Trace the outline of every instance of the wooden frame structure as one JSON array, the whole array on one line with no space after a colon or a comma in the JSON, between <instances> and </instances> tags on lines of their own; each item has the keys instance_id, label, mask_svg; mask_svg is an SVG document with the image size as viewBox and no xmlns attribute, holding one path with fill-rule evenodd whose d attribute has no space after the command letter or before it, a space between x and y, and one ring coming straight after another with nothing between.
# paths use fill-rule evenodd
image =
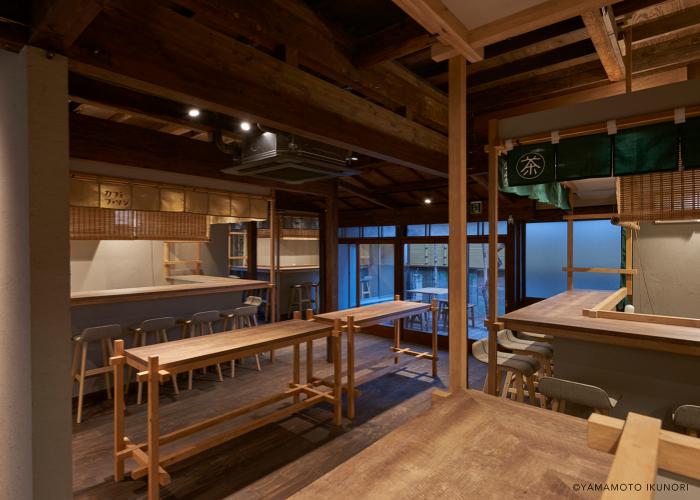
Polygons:
<instances>
[{"instance_id":1,"label":"wooden frame structure","mask_svg":"<svg viewBox=\"0 0 700 500\"><path fill-rule=\"evenodd\" d=\"M163 241L163 259L164 275L166 278L178 275L173 275L173 268L180 265L188 266L186 275L202 275L201 242L181 241ZM170 246L177 244L195 244L193 259L179 259L177 256L173 257L174 249Z\"/></svg>"},{"instance_id":2,"label":"wooden frame structure","mask_svg":"<svg viewBox=\"0 0 700 500\"><path fill-rule=\"evenodd\" d=\"M341 321L341 330L347 331L347 358L346 383L342 386L347 393L347 416L351 419L355 418L356 410L355 400L358 394L356 386L371 378L379 376L375 372L369 377L360 381L356 380L355 351L355 334L364 328L386 322L393 321L394 335L394 344L390 348L394 361L397 365L400 355L405 355L418 359L427 359L432 361L432 376L437 378L438 357L437 299L432 299L431 304L405 301L401 301L399 295L395 295L394 301L375 304L345 310L322 314L314 316L315 321L331 324ZM414 315L423 314L429 311L432 313L432 334L431 351L421 352L401 347L401 320ZM316 379L317 384L328 384L324 380Z\"/></svg>"},{"instance_id":3,"label":"wooden frame structure","mask_svg":"<svg viewBox=\"0 0 700 500\"><path fill-rule=\"evenodd\" d=\"M337 426L342 425L341 388L341 362L340 339L342 332L339 319L331 325L302 320L298 311L293 320L201 337L125 350L123 340L115 341L114 356L109 359L114 371L115 387L124 387L124 365L136 368L138 381L147 382L148 392L147 426L148 437L146 442L134 443L124 434L124 393L120 389L114 392L114 477L116 481L124 480L126 459L131 458L138 464L129 474L134 480L148 475L148 499L153 500L159 498L159 486L171 482L166 467L248 432L291 415L301 410L323 402L332 404L334 408L333 422ZM294 355L292 379L287 390L169 433L160 435L159 383L179 373L293 345ZM291 404L243 424L209 436L194 444L189 444L181 449L160 454L159 447L237 417L289 399ZM314 340L328 337L336 337L334 359L334 375L329 391L320 390L314 382L312 346ZM300 382L300 346L303 342L307 344L306 384Z\"/></svg>"}]
</instances>

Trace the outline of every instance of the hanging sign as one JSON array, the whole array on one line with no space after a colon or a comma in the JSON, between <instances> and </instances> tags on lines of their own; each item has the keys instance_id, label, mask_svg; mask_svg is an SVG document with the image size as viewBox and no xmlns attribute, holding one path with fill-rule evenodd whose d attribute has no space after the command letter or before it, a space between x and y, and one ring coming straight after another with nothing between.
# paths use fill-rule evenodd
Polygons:
<instances>
[{"instance_id":1,"label":"hanging sign","mask_svg":"<svg viewBox=\"0 0 700 500\"><path fill-rule=\"evenodd\" d=\"M510 186L537 184L549 183L555 181L555 159L554 146L550 143L540 144L517 146L513 150L508 152L508 182Z\"/></svg>"},{"instance_id":2,"label":"hanging sign","mask_svg":"<svg viewBox=\"0 0 700 500\"><path fill-rule=\"evenodd\" d=\"M131 186L128 184L116 184L100 183L100 208L119 209L127 209L131 208Z\"/></svg>"}]
</instances>

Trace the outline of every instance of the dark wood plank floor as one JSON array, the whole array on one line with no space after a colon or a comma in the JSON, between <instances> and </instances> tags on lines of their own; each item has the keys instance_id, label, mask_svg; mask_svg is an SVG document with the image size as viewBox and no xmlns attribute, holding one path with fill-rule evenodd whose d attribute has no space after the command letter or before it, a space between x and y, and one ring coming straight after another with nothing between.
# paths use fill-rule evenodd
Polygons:
<instances>
[{"instance_id":1,"label":"dark wood plank floor","mask_svg":"<svg viewBox=\"0 0 700 500\"><path fill-rule=\"evenodd\" d=\"M172 483L161 489L162 498L284 498L302 488L429 407L431 390L444 386L447 379L447 352L441 352L440 379L430 378L430 361L410 360L402 369L385 374L361 385L362 396L358 399L357 418L352 422L346 420L343 429L337 430L331 424L331 407L315 407L276 424L269 425L170 467ZM215 382L213 373L199 376L192 391L183 390L177 398L173 396L169 383L162 387L161 414L162 432L167 432L247 403L283 389L291 378L291 348L278 352L275 364L263 359L262 373L253 370L254 362L249 358L241 368L237 367L235 379L226 377L223 383ZM73 483L75 498L146 498L146 481L129 479L115 484L112 475L112 411L110 401L85 408L83 424L73 426ZM392 363L385 358L391 341L377 337L359 334L357 340L357 365L367 370L374 370ZM146 405L135 406L133 390L127 401L126 433L135 441L145 440ZM484 382L485 366L470 357L470 387L481 388ZM330 375L331 366L324 361L325 344L319 342L315 352L317 375ZM230 426L242 422L244 418L225 424Z\"/></svg>"}]
</instances>

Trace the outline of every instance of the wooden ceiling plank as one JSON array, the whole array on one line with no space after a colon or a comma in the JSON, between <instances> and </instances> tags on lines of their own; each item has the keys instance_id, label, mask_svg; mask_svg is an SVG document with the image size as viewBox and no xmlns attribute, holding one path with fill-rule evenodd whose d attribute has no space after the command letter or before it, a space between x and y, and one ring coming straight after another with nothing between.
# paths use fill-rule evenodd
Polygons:
<instances>
[{"instance_id":1,"label":"wooden ceiling plank","mask_svg":"<svg viewBox=\"0 0 700 500\"><path fill-rule=\"evenodd\" d=\"M610 81L614 82L624 80L625 76L625 67L621 50L617 38L616 22L611 7L602 11L597 9L582 13L581 17L584 23L602 64Z\"/></svg>"},{"instance_id":2,"label":"wooden ceiling plank","mask_svg":"<svg viewBox=\"0 0 700 500\"><path fill-rule=\"evenodd\" d=\"M203 109L238 117L379 158L445 176L447 140L444 136L239 42L199 24L168 9L147 3L125 2L125 7L112 7L101 16L98 28L89 30L90 35L71 51L71 70L95 79L108 81L115 85L179 102L189 102ZM108 61L95 54L95 46L109 52ZM139 51L130 50L132 46L140 47Z\"/></svg>"},{"instance_id":3,"label":"wooden ceiling plank","mask_svg":"<svg viewBox=\"0 0 700 500\"><path fill-rule=\"evenodd\" d=\"M357 67L361 69L371 67L380 63L397 59L431 46L436 37L429 33L409 19L410 23L400 23L364 38L359 41L353 55L353 61Z\"/></svg>"},{"instance_id":4,"label":"wooden ceiling plank","mask_svg":"<svg viewBox=\"0 0 700 500\"><path fill-rule=\"evenodd\" d=\"M392 0L403 10L430 33L438 36L445 43L452 47L466 58L469 62L475 62L484 59L483 51L473 47L468 40L470 33L461 21L439 0Z\"/></svg>"},{"instance_id":5,"label":"wooden ceiling plank","mask_svg":"<svg viewBox=\"0 0 700 500\"><path fill-rule=\"evenodd\" d=\"M32 2L32 23L29 43L63 53L74 44L77 39L92 22L102 9L101 3L96 0L45 0Z\"/></svg>"},{"instance_id":6,"label":"wooden ceiling plank","mask_svg":"<svg viewBox=\"0 0 700 500\"><path fill-rule=\"evenodd\" d=\"M338 188L383 208L393 209L398 208L385 198L381 196L357 187L343 179L340 179L338 183Z\"/></svg>"}]
</instances>

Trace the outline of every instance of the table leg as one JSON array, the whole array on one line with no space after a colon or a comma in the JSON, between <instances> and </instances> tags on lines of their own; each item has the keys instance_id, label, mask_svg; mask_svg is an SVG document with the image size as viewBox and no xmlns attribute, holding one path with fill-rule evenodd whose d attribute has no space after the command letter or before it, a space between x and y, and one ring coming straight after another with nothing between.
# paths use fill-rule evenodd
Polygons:
<instances>
[{"instance_id":1,"label":"table leg","mask_svg":"<svg viewBox=\"0 0 700 500\"><path fill-rule=\"evenodd\" d=\"M300 344L296 343L293 347L293 384L297 385L300 384ZM296 393L293 397L294 404L300 402L300 395Z\"/></svg>"},{"instance_id":2,"label":"table leg","mask_svg":"<svg viewBox=\"0 0 700 500\"><path fill-rule=\"evenodd\" d=\"M159 431L159 360L158 356L149 356L148 361L148 435L147 439L148 445L148 500L155 500L159 499Z\"/></svg>"},{"instance_id":3,"label":"table leg","mask_svg":"<svg viewBox=\"0 0 700 500\"><path fill-rule=\"evenodd\" d=\"M115 340L114 345L114 358L112 363L114 370L114 472L115 481L120 481L124 479L124 460L118 453L125 449L124 438L124 340Z\"/></svg>"},{"instance_id":4,"label":"table leg","mask_svg":"<svg viewBox=\"0 0 700 500\"><path fill-rule=\"evenodd\" d=\"M438 374L437 372L438 368L437 362L438 360L438 321L437 312L438 310L437 299L433 298L431 302L432 330L432 377L436 378Z\"/></svg>"},{"instance_id":5,"label":"table leg","mask_svg":"<svg viewBox=\"0 0 700 500\"><path fill-rule=\"evenodd\" d=\"M401 337L401 319L394 319L394 346L396 349L400 349ZM400 354L396 353L394 359L394 364L398 364L399 359L399 355Z\"/></svg>"},{"instance_id":6,"label":"table leg","mask_svg":"<svg viewBox=\"0 0 700 500\"><path fill-rule=\"evenodd\" d=\"M342 380L341 339L342 332L339 319L335 319L333 335L334 340L333 345L334 349L333 353L334 373L334 423L337 427L342 425Z\"/></svg>"},{"instance_id":7,"label":"table leg","mask_svg":"<svg viewBox=\"0 0 700 500\"><path fill-rule=\"evenodd\" d=\"M313 349L313 341L307 341L306 348L306 382L307 384L312 382L314 370Z\"/></svg>"},{"instance_id":8,"label":"table leg","mask_svg":"<svg viewBox=\"0 0 700 500\"><path fill-rule=\"evenodd\" d=\"M347 401L347 406L348 418L353 419L355 418L356 411L355 400L355 352L354 337L356 328L354 324L354 317L350 315L347 319Z\"/></svg>"}]
</instances>

